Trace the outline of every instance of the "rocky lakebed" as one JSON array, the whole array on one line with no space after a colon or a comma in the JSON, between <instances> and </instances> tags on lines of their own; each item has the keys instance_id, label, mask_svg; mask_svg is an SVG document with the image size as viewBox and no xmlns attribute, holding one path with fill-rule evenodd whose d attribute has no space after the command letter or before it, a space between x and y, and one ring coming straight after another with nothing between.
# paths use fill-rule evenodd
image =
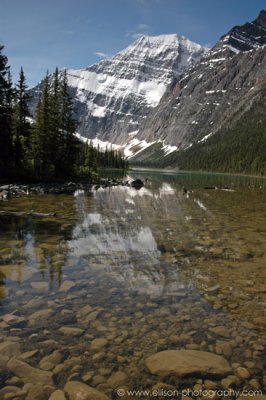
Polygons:
<instances>
[{"instance_id":1,"label":"rocky lakebed","mask_svg":"<svg viewBox=\"0 0 266 400\"><path fill-rule=\"evenodd\" d=\"M266 189L253 190L240 188L231 192L196 189L185 191L182 185L164 178L151 180L139 190L128 184L101 185L88 192L82 187L68 193L29 193L25 196L13 196L1 204L2 211L26 213L18 216L1 216L0 255L0 400L100 400L157 398L162 399L265 399L266 374L265 367L266 318L265 313L265 244L266 240L264 204ZM46 218L33 217L33 212L47 214ZM248 195L250 200L243 203L243 198Z\"/></svg>"}]
</instances>

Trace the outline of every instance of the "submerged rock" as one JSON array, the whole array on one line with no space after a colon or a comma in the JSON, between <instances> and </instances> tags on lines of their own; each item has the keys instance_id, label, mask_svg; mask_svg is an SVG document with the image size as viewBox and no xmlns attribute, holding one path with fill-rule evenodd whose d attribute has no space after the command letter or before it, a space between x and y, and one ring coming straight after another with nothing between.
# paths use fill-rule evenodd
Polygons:
<instances>
[{"instance_id":1,"label":"submerged rock","mask_svg":"<svg viewBox=\"0 0 266 400\"><path fill-rule=\"evenodd\" d=\"M242 367L238 367L236 370L236 372L237 376L241 379L248 379L250 378L250 374L248 370L246 368Z\"/></svg>"},{"instance_id":2,"label":"submerged rock","mask_svg":"<svg viewBox=\"0 0 266 400\"><path fill-rule=\"evenodd\" d=\"M93 310L93 309L90 305L86 305L84 306L79 310L77 314L77 318L83 318L87 315L91 313Z\"/></svg>"},{"instance_id":3,"label":"submerged rock","mask_svg":"<svg viewBox=\"0 0 266 400\"><path fill-rule=\"evenodd\" d=\"M62 334L69 336L76 337L81 336L84 332L84 330L79 328L72 327L66 326L62 326L64 327L60 327L59 330Z\"/></svg>"},{"instance_id":4,"label":"submerged rock","mask_svg":"<svg viewBox=\"0 0 266 400\"><path fill-rule=\"evenodd\" d=\"M69 400L108 400L108 397L104 394L93 388L83 383L76 381L70 381L65 385L64 390L67 394L69 396Z\"/></svg>"},{"instance_id":5,"label":"submerged rock","mask_svg":"<svg viewBox=\"0 0 266 400\"><path fill-rule=\"evenodd\" d=\"M224 338L228 338L230 337L230 333L226 327L222 326L215 326L217 327L213 327L209 328L209 331L219 336L226 337Z\"/></svg>"},{"instance_id":6,"label":"submerged rock","mask_svg":"<svg viewBox=\"0 0 266 400\"><path fill-rule=\"evenodd\" d=\"M225 358L212 353L195 350L167 350L155 354L147 358L145 362L147 367L151 373L161 376L166 376L173 375L182 376L191 374L210 375L225 375L231 372L231 367Z\"/></svg>"},{"instance_id":7,"label":"submerged rock","mask_svg":"<svg viewBox=\"0 0 266 400\"><path fill-rule=\"evenodd\" d=\"M21 390L18 387L14 386L5 386L4 388L0 389L0 398L3 399L10 399L17 398L17 393Z\"/></svg>"},{"instance_id":8,"label":"submerged rock","mask_svg":"<svg viewBox=\"0 0 266 400\"><path fill-rule=\"evenodd\" d=\"M53 314L53 310L51 309L44 309L35 312L29 316L29 323L28 321L29 326L34 326L38 324L47 324L47 319Z\"/></svg>"},{"instance_id":9,"label":"submerged rock","mask_svg":"<svg viewBox=\"0 0 266 400\"><path fill-rule=\"evenodd\" d=\"M38 282L31 282L31 286L35 291L39 293L43 293L48 292L49 288L49 286L48 282L36 281Z\"/></svg>"},{"instance_id":10,"label":"submerged rock","mask_svg":"<svg viewBox=\"0 0 266 400\"><path fill-rule=\"evenodd\" d=\"M53 369L56 365L60 363L62 359L62 355L60 351L56 350L49 355L44 357L40 360L39 367L44 370L46 370L48 371Z\"/></svg>"},{"instance_id":11,"label":"submerged rock","mask_svg":"<svg viewBox=\"0 0 266 400\"><path fill-rule=\"evenodd\" d=\"M262 316L254 318L253 322L254 324L259 326L266 327L266 317Z\"/></svg>"},{"instance_id":12,"label":"submerged rock","mask_svg":"<svg viewBox=\"0 0 266 400\"><path fill-rule=\"evenodd\" d=\"M102 338L96 338L98 339L94 339L91 343L91 350L99 350L106 346L108 342L107 341L106 339Z\"/></svg>"},{"instance_id":13,"label":"submerged rock","mask_svg":"<svg viewBox=\"0 0 266 400\"><path fill-rule=\"evenodd\" d=\"M128 378L126 374L127 373L125 373L121 371L116 371L118 372L114 372L110 377L107 382L112 388L116 388L120 386L125 383Z\"/></svg>"},{"instance_id":14,"label":"submerged rock","mask_svg":"<svg viewBox=\"0 0 266 400\"><path fill-rule=\"evenodd\" d=\"M0 344L0 351L1 357L6 358L7 360L14 356L18 356L20 353L20 347L19 343L12 341L8 341L8 340L1 343Z\"/></svg>"},{"instance_id":15,"label":"submerged rock","mask_svg":"<svg viewBox=\"0 0 266 400\"><path fill-rule=\"evenodd\" d=\"M54 391L50 397L49 396L49 400L66 400L66 399L65 395L63 391L58 389L59 390Z\"/></svg>"},{"instance_id":16,"label":"submerged rock","mask_svg":"<svg viewBox=\"0 0 266 400\"><path fill-rule=\"evenodd\" d=\"M59 289L60 292L67 292L75 286L75 282L69 280L65 280L67 281L64 281L61 285Z\"/></svg>"},{"instance_id":17,"label":"submerged rock","mask_svg":"<svg viewBox=\"0 0 266 400\"><path fill-rule=\"evenodd\" d=\"M52 383L52 374L53 373L35 368L34 368L25 362L22 361L14 358L13 358L8 362L7 366L13 374L20 378L26 383L34 383L38 382L40 384L48 384Z\"/></svg>"}]
</instances>

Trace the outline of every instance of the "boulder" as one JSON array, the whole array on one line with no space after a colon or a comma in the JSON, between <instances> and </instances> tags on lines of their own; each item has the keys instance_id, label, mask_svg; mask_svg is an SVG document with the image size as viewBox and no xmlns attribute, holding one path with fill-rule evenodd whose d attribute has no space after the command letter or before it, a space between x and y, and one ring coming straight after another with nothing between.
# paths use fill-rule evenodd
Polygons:
<instances>
[{"instance_id":1,"label":"boulder","mask_svg":"<svg viewBox=\"0 0 266 400\"><path fill-rule=\"evenodd\" d=\"M20 391L20 387L19 389L17 386L6 386L1 389L0 390L0 399L12 398L11 397L8 396L16 397L16 393Z\"/></svg>"},{"instance_id":2,"label":"boulder","mask_svg":"<svg viewBox=\"0 0 266 400\"><path fill-rule=\"evenodd\" d=\"M30 284L33 290L34 289L36 292L41 293L45 293L49 291L49 286L48 282L38 281L34 282L30 282L32 283Z\"/></svg>"},{"instance_id":3,"label":"boulder","mask_svg":"<svg viewBox=\"0 0 266 400\"><path fill-rule=\"evenodd\" d=\"M38 383L43 385L52 383L52 373L47 371L39 370L41 369L34 368L25 362L14 358L13 358L8 362L7 366L12 373L23 380L24 383L34 383L34 385L37 381Z\"/></svg>"},{"instance_id":4,"label":"boulder","mask_svg":"<svg viewBox=\"0 0 266 400\"><path fill-rule=\"evenodd\" d=\"M27 390L28 392L25 400L46 400L47 398L44 388L42 385L43 384L36 383L34 384L28 384Z\"/></svg>"},{"instance_id":5,"label":"boulder","mask_svg":"<svg viewBox=\"0 0 266 400\"><path fill-rule=\"evenodd\" d=\"M253 322L254 324L259 326L266 327L266 318L265 316L262 316L254 318Z\"/></svg>"},{"instance_id":6,"label":"boulder","mask_svg":"<svg viewBox=\"0 0 266 400\"><path fill-rule=\"evenodd\" d=\"M91 350L99 350L106 346L108 342L107 341L106 339L102 338L96 338L98 339L94 339L91 343Z\"/></svg>"},{"instance_id":7,"label":"boulder","mask_svg":"<svg viewBox=\"0 0 266 400\"><path fill-rule=\"evenodd\" d=\"M80 309L77 314L77 318L82 318L89 314L93 311L93 309L90 305L86 305Z\"/></svg>"},{"instance_id":8,"label":"boulder","mask_svg":"<svg viewBox=\"0 0 266 400\"><path fill-rule=\"evenodd\" d=\"M53 314L53 310L51 309L44 309L35 312L29 316L29 318L28 325L32 327L33 326L41 324L43 324L47 325L47 319Z\"/></svg>"},{"instance_id":9,"label":"boulder","mask_svg":"<svg viewBox=\"0 0 266 400\"><path fill-rule=\"evenodd\" d=\"M209 328L209 331L219 336L225 337L226 338L230 338L230 333L226 327L221 326L217 326L215 327Z\"/></svg>"},{"instance_id":10,"label":"boulder","mask_svg":"<svg viewBox=\"0 0 266 400\"><path fill-rule=\"evenodd\" d=\"M57 390L53 392L49 398L49 400L66 400L66 398L64 392L61 390Z\"/></svg>"},{"instance_id":11,"label":"boulder","mask_svg":"<svg viewBox=\"0 0 266 400\"><path fill-rule=\"evenodd\" d=\"M130 186L135 188L138 189L139 189L144 186L144 183L139 179L135 179L137 180L133 180L130 184Z\"/></svg>"},{"instance_id":12,"label":"boulder","mask_svg":"<svg viewBox=\"0 0 266 400\"><path fill-rule=\"evenodd\" d=\"M91 387L83 383L76 381L70 381L65 384L64 390L69 397L69 400L81 400L79 399L86 400L109 400L107 396L106 395Z\"/></svg>"},{"instance_id":13,"label":"boulder","mask_svg":"<svg viewBox=\"0 0 266 400\"><path fill-rule=\"evenodd\" d=\"M49 355L44 357L40 360L39 367L44 370L51 370L58 364L62 361L63 356L61 352L57 350L56 350Z\"/></svg>"},{"instance_id":14,"label":"boulder","mask_svg":"<svg viewBox=\"0 0 266 400\"><path fill-rule=\"evenodd\" d=\"M128 378L126 374L127 373L125 373L121 371L116 371L118 372L114 372L107 381L109 385L113 388L117 388L122 385L126 382Z\"/></svg>"},{"instance_id":15,"label":"boulder","mask_svg":"<svg viewBox=\"0 0 266 400\"><path fill-rule=\"evenodd\" d=\"M65 336L77 337L81 336L84 332L84 330L79 328L64 326L62 327L60 327L59 330L62 334L67 335Z\"/></svg>"},{"instance_id":16,"label":"boulder","mask_svg":"<svg viewBox=\"0 0 266 400\"><path fill-rule=\"evenodd\" d=\"M231 368L226 359L221 356L208 352L193 350L167 350L155 354L147 358L145 362L147 367L151 373L161 376L172 376L170 375L182 376L192 374L196 374L204 376L213 375L225 375L231 372Z\"/></svg>"},{"instance_id":17,"label":"boulder","mask_svg":"<svg viewBox=\"0 0 266 400\"><path fill-rule=\"evenodd\" d=\"M67 281L64 281L61 285L59 289L60 292L68 292L70 290L76 285L75 282L69 280L65 280Z\"/></svg>"},{"instance_id":18,"label":"boulder","mask_svg":"<svg viewBox=\"0 0 266 400\"><path fill-rule=\"evenodd\" d=\"M18 342L10 341L6 340L8 341L1 342L0 345L0 353L2 357L7 357L5 358L9 359L20 354L20 346Z\"/></svg>"}]
</instances>

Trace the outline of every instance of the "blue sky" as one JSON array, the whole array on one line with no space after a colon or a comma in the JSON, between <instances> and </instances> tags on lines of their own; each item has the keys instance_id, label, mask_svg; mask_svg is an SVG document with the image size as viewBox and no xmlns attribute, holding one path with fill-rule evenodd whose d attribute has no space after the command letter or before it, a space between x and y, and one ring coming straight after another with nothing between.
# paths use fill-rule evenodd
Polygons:
<instances>
[{"instance_id":1,"label":"blue sky","mask_svg":"<svg viewBox=\"0 0 266 400\"><path fill-rule=\"evenodd\" d=\"M82 68L97 62L107 55L112 55L126 47L141 34L155 35L169 33L179 33L200 44L211 46L225 33L233 26L255 19L259 11L266 8L266 0L0 0L0 41L5 47L5 53L8 57L12 69L13 79L17 79L19 68L23 66L28 84L33 85L40 81L47 69L52 72L56 66L60 68Z\"/></svg>"}]
</instances>

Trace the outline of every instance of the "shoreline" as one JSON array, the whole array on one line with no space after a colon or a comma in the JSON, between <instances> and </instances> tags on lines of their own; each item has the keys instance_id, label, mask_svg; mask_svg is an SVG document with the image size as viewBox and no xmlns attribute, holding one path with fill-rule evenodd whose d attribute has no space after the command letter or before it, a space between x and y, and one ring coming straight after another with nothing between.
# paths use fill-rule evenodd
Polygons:
<instances>
[{"instance_id":1,"label":"shoreline","mask_svg":"<svg viewBox=\"0 0 266 400\"><path fill-rule=\"evenodd\" d=\"M165 168L165 169L161 168L143 167L137 167L132 166L134 167L129 168L129 171L136 172L136 171L145 172L156 172L174 174L178 175L189 174L198 175L196 174L211 175L218 175L218 176L222 175L248 178L265 179L266 179L266 175L255 175L240 173L227 172L209 171L201 171L189 170L169 169Z\"/></svg>"},{"instance_id":2,"label":"shoreline","mask_svg":"<svg viewBox=\"0 0 266 400\"><path fill-rule=\"evenodd\" d=\"M9 198L30 195L35 194L39 195L48 194L74 194L78 190L88 191L117 186L129 186L134 187L138 189L145 185L141 180L136 180L132 179L131 181L127 180L111 179L104 179L102 178L95 182L65 182L61 183L57 182L45 182L21 184L17 183L12 183L8 184L0 185L0 200L6 200Z\"/></svg>"}]
</instances>

